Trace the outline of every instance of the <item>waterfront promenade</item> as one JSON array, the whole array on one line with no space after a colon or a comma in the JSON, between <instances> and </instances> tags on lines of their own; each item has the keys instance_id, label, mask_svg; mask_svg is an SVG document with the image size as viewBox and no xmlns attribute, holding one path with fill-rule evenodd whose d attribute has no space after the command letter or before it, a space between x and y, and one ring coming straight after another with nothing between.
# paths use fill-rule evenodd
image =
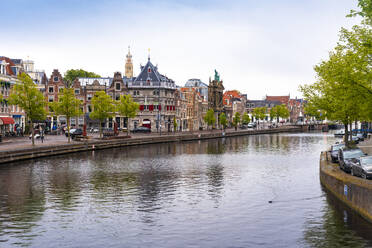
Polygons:
<instances>
[{"instance_id":1,"label":"waterfront promenade","mask_svg":"<svg viewBox=\"0 0 372 248\"><path fill-rule=\"evenodd\" d=\"M5 140L0 144L0 163L12 162L40 157L64 154L77 152L127 146L173 142L177 142L197 140L216 138L263 134L286 132L297 132L301 131L301 128L293 126L281 126L283 127L268 129L270 128L256 129L238 129L236 132L234 129L218 130L209 130L194 132L190 132L162 133L162 136L158 133L144 134L133 134L129 137L122 133L118 136L107 139L99 139L97 134L92 135L87 138L77 141L72 139L71 143L67 143L67 138L63 135L50 135L46 137L43 143L38 138L33 147L28 137L23 137Z\"/></svg>"}]
</instances>

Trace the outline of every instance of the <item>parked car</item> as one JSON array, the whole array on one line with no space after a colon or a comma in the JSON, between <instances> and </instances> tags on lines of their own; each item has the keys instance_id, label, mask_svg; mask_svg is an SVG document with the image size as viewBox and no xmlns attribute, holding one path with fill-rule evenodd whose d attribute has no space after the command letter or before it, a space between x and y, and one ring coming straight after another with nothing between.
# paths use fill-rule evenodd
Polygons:
<instances>
[{"instance_id":1,"label":"parked car","mask_svg":"<svg viewBox=\"0 0 372 248\"><path fill-rule=\"evenodd\" d=\"M362 133L357 133L356 136L359 140L360 141L364 141L365 136L364 138L365 135Z\"/></svg>"},{"instance_id":2,"label":"parked car","mask_svg":"<svg viewBox=\"0 0 372 248\"><path fill-rule=\"evenodd\" d=\"M250 128L255 128L257 124L254 122L252 122L248 124L247 127Z\"/></svg>"},{"instance_id":3,"label":"parked car","mask_svg":"<svg viewBox=\"0 0 372 248\"><path fill-rule=\"evenodd\" d=\"M82 129L78 128L79 129L70 129L70 136L71 138L75 138L75 136L80 135L84 134L83 133ZM66 137L68 137L68 132L65 133Z\"/></svg>"},{"instance_id":4,"label":"parked car","mask_svg":"<svg viewBox=\"0 0 372 248\"><path fill-rule=\"evenodd\" d=\"M40 138L40 134L34 134L34 139L39 139ZM32 134L30 134L29 137L29 139L32 139Z\"/></svg>"},{"instance_id":5,"label":"parked car","mask_svg":"<svg viewBox=\"0 0 372 248\"><path fill-rule=\"evenodd\" d=\"M240 126L240 129L247 129L248 127L248 123L247 125L245 124L244 124Z\"/></svg>"},{"instance_id":6,"label":"parked car","mask_svg":"<svg viewBox=\"0 0 372 248\"><path fill-rule=\"evenodd\" d=\"M360 157L360 159L358 160L352 160L352 164L351 173L352 175L359 176L365 179L367 179L372 178L372 156L363 156L365 157Z\"/></svg>"},{"instance_id":7,"label":"parked car","mask_svg":"<svg viewBox=\"0 0 372 248\"><path fill-rule=\"evenodd\" d=\"M345 134L345 130L340 130L336 132L335 132L334 136L337 137L343 137Z\"/></svg>"},{"instance_id":8,"label":"parked car","mask_svg":"<svg viewBox=\"0 0 372 248\"><path fill-rule=\"evenodd\" d=\"M150 133L151 131L151 129L147 127L141 126L136 128L135 128L130 132L135 133Z\"/></svg>"},{"instance_id":9,"label":"parked car","mask_svg":"<svg viewBox=\"0 0 372 248\"><path fill-rule=\"evenodd\" d=\"M358 161L360 157L367 155L365 154L364 154L362 150L359 148L349 148L345 147L339 149L338 157L340 169L344 170L346 172L351 172L352 163L351 165L352 160L354 161Z\"/></svg>"},{"instance_id":10,"label":"parked car","mask_svg":"<svg viewBox=\"0 0 372 248\"><path fill-rule=\"evenodd\" d=\"M356 144L360 143L359 142L359 139L356 135L352 135L352 141Z\"/></svg>"},{"instance_id":11,"label":"parked car","mask_svg":"<svg viewBox=\"0 0 372 248\"><path fill-rule=\"evenodd\" d=\"M332 162L336 163L337 161L338 163L338 152L340 148L344 148L345 146L345 144L341 143L337 143L331 146L331 148L330 153L331 151L331 158Z\"/></svg>"}]
</instances>

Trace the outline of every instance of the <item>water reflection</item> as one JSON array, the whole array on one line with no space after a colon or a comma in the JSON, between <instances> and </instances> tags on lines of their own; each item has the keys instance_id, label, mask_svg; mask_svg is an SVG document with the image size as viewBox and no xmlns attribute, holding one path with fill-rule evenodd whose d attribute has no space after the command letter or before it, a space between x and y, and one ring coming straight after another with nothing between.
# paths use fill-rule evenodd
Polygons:
<instances>
[{"instance_id":1,"label":"water reflection","mask_svg":"<svg viewBox=\"0 0 372 248\"><path fill-rule=\"evenodd\" d=\"M158 247L225 247L274 246L281 244L286 247L297 246L332 247L364 247L371 244L370 226L343 209L338 212L339 203L334 203L320 188L318 172L319 152L335 141L332 135L317 133L301 134L281 134L248 136L201 141L140 146L74 154L26 162L22 165L11 165L0 168L0 245L42 247L53 242L55 247L100 247L104 246L117 247L124 243L131 247L151 246ZM273 204L268 204L268 200L274 200Z\"/></svg>"},{"instance_id":2,"label":"water reflection","mask_svg":"<svg viewBox=\"0 0 372 248\"><path fill-rule=\"evenodd\" d=\"M311 219L307 221L305 226L306 228L304 236L307 243L314 247L372 247L372 242L371 238L372 232L372 225L356 213L349 208L329 192L326 188L322 187L322 189L325 193L327 204L322 210L323 215L321 220L317 220Z\"/></svg>"},{"instance_id":3,"label":"water reflection","mask_svg":"<svg viewBox=\"0 0 372 248\"><path fill-rule=\"evenodd\" d=\"M32 163L28 166L20 166L16 168L2 169L0 171L0 238L1 242L26 245L30 245L33 237L39 235L39 233L31 230L38 226L44 212L46 200L45 195L45 189L43 183L43 179L39 177L40 168L35 168Z\"/></svg>"}]
</instances>

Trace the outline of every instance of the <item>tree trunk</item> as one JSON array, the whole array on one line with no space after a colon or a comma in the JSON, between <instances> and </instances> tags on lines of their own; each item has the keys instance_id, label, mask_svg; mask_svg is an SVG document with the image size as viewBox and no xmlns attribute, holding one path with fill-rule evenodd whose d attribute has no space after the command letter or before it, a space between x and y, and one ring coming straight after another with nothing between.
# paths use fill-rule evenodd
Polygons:
<instances>
[{"instance_id":1,"label":"tree trunk","mask_svg":"<svg viewBox=\"0 0 372 248\"><path fill-rule=\"evenodd\" d=\"M67 125L68 139L68 143L70 143L70 117L67 117Z\"/></svg>"},{"instance_id":2,"label":"tree trunk","mask_svg":"<svg viewBox=\"0 0 372 248\"><path fill-rule=\"evenodd\" d=\"M32 145L34 146L35 145L34 134L34 130L33 123L31 120L31 126L30 124L32 139Z\"/></svg>"},{"instance_id":3,"label":"tree trunk","mask_svg":"<svg viewBox=\"0 0 372 248\"><path fill-rule=\"evenodd\" d=\"M348 138L349 138L348 133L349 135L348 128L348 124L344 124L345 132L344 136L344 140L346 147L349 147L349 143Z\"/></svg>"},{"instance_id":4,"label":"tree trunk","mask_svg":"<svg viewBox=\"0 0 372 248\"><path fill-rule=\"evenodd\" d=\"M102 139L102 122L100 120L100 139Z\"/></svg>"},{"instance_id":5,"label":"tree trunk","mask_svg":"<svg viewBox=\"0 0 372 248\"><path fill-rule=\"evenodd\" d=\"M130 128L130 119L128 116L127 121L127 136L129 136Z\"/></svg>"},{"instance_id":6,"label":"tree trunk","mask_svg":"<svg viewBox=\"0 0 372 248\"><path fill-rule=\"evenodd\" d=\"M350 135L350 144L352 141L352 134L353 136L352 127L352 122L351 120L349 126L350 124L350 133L349 131Z\"/></svg>"}]
</instances>

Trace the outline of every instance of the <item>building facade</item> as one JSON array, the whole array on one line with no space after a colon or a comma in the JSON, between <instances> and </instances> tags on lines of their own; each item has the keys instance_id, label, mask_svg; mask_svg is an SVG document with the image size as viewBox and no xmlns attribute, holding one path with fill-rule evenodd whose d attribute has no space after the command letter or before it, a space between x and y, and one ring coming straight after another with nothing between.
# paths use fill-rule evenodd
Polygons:
<instances>
[{"instance_id":1,"label":"building facade","mask_svg":"<svg viewBox=\"0 0 372 248\"><path fill-rule=\"evenodd\" d=\"M131 119L131 127L145 126L149 128L154 132L169 131L173 131L173 121L176 116L176 85L174 81L159 73L158 68L151 63L150 56L146 65L140 67L141 70L138 76L132 80L128 79L128 92L133 98L140 105L137 117Z\"/></svg>"},{"instance_id":2,"label":"building facade","mask_svg":"<svg viewBox=\"0 0 372 248\"><path fill-rule=\"evenodd\" d=\"M10 132L15 132L20 130L24 130L25 126L25 114L23 110L17 106L10 105L8 101L9 96L14 85L20 81L16 77L23 71L21 66L13 62L15 61L19 63L22 61L20 60L7 58L9 57L0 56L0 87L2 98L0 102L0 133L3 135Z\"/></svg>"}]
</instances>

